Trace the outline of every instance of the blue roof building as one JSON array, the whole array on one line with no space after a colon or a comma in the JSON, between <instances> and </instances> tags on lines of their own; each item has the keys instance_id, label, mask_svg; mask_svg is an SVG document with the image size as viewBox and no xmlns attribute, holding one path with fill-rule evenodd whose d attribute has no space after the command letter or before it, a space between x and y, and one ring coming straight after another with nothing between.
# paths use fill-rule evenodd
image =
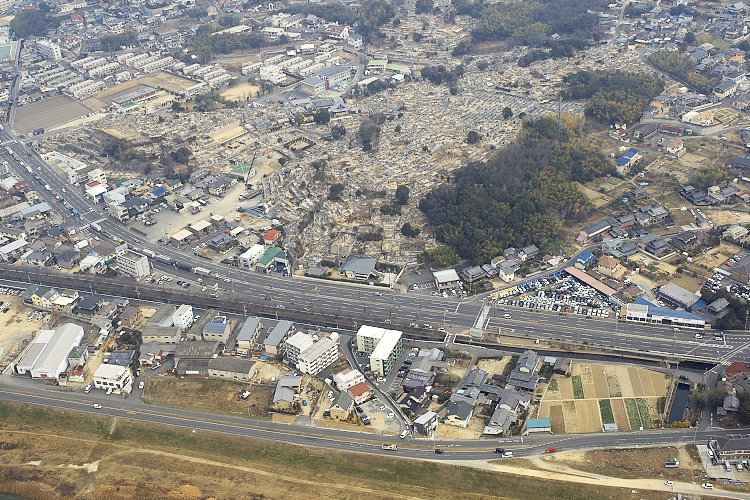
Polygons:
<instances>
[{"instance_id":1,"label":"blue roof building","mask_svg":"<svg viewBox=\"0 0 750 500\"><path fill-rule=\"evenodd\" d=\"M579 269L586 269L590 267L595 263L597 259L592 253L587 251L580 254L575 263L575 267Z\"/></svg>"}]
</instances>

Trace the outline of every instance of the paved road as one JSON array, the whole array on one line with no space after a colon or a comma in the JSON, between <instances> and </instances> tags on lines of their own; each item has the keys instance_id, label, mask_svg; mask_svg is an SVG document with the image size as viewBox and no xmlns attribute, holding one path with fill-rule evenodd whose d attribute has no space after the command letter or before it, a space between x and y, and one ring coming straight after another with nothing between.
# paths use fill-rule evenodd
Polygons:
<instances>
[{"instance_id":1,"label":"paved road","mask_svg":"<svg viewBox=\"0 0 750 500\"><path fill-rule=\"evenodd\" d=\"M300 309L308 306L339 312L340 317L355 312L381 319L388 318L396 325L407 325L412 322L436 326L445 324L447 330L454 333L472 327L483 303L477 298L466 300L402 293L387 289L336 283L297 277L284 278L276 273L262 274L211 262L171 246L152 243L104 214L102 208L94 208L79 189L70 185L61 171L47 164L36 154L5 131L0 131L0 141L10 146L17 156L52 188L48 191L38 184L23 166L3 149L0 154L18 174L28 179L43 198L60 214L70 213L52 194L58 193L80 213L80 224L85 227L96 221L108 236L124 240L138 250L148 249L187 266L208 268L215 276L230 277L231 281L217 280L221 287L252 296L262 297L271 304L293 304ZM745 334L727 340L727 346L717 344L708 338L703 342L696 342L688 331L675 335L672 328L637 324L619 324L614 320L601 318L583 319L576 316L557 316L555 312L508 308L512 312L513 320L504 320L496 308L488 325L488 332L497 332L500 327L515 328L515 334L558 342L585 342L615 350L622 347L633 350L710 361L723 360L728 362L744 358L736 349L742 345ZM195 278L190 272L182 271L182 275Z\"/></svg>"},{"instance_id":2,"label":"paved road","mask_svg":"<svg viewBox=\"0 0 750 500\"><path fill-rule=\"evenodd\" d=\"M111 415L130 420L239 435L320 448L443 460L485 460L495 458L494 447L502 447L513 452L516 457L538 456L553 446L561 451L579 449L629 447L699 443L719 437L739 433L735 431L716 430L698 431L691 429L573 435L531 435L523 438L487 439L460 441L409 439L402 440L396 437L331 429L303 427L264 421L147 405L135 397L125 400L94 391L90 394L68 393L29 387L16 377L0 376L0 399L79 411L95 414ZM397 443L401 448L396 451L383 451L380 443ZM447 452L443 455L435 455L433 448L442 448ZM93 408L94 403L101 403L104 407L99 410Z\"/></svg>"}]
</instances>

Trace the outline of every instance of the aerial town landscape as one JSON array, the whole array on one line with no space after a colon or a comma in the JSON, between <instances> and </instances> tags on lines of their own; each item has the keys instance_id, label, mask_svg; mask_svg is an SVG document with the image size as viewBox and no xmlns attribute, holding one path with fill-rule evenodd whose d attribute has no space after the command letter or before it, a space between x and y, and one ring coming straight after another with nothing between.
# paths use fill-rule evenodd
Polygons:
<instances>
[{"instance_id":1,"label":"aerial town landscape","mask_svg":"<svg viewBox=\"0 0 750 500\"><path fill-rule=\"evenodd\" d=\"M750 2L723 0L340 0L334 1L0 0L0 415L0 499L479 498L629 499L750 498Z\"/></svg>"}]
</instances>

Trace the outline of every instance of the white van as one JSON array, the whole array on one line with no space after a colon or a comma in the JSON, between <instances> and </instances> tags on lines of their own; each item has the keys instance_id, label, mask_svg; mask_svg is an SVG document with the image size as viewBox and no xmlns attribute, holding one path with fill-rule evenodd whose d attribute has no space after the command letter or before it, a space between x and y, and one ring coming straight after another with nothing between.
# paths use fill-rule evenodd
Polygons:
<instances>
[{"instance_id":1,"label":"white van","mask_svg":"<svg viewBox=\"0 0 750 500\"><path fill-rule=\"evenodd\" d=\"M92 384L89 384L85 387L84 392L84 393L88 394L91 390L92 388Z\"/></svg>"},{"instance_id":2,"label":"white van","mask_svg":"<svg viewBox=\"0 0 750 500\"><path fill-rule=\"evenodd\" d=\"M402 439L405 439L410 434L408 430L403 430L400 435L401 440Z\"/></svg>"}]
</instances>

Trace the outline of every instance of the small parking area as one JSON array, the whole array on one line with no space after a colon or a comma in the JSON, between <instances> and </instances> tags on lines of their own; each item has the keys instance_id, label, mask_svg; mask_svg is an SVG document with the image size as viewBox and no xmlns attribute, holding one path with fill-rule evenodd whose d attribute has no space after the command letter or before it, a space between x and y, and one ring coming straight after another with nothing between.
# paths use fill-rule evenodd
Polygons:
<instances>
[{"instance_id":1,"label":"small parking area","mask_svg":"<svg viewBox=\"0 0 750 500\"><path fill-rule=\"evenodd\" d=\"M562 313L568 313L607 318L611 315L612 310L608 304L605 296L593 288L579 282L569 275L562 273L546 276L518 286L513 295L497 298L494 303L501 305L558 311Z\"/></svg>"}]
</instances>

